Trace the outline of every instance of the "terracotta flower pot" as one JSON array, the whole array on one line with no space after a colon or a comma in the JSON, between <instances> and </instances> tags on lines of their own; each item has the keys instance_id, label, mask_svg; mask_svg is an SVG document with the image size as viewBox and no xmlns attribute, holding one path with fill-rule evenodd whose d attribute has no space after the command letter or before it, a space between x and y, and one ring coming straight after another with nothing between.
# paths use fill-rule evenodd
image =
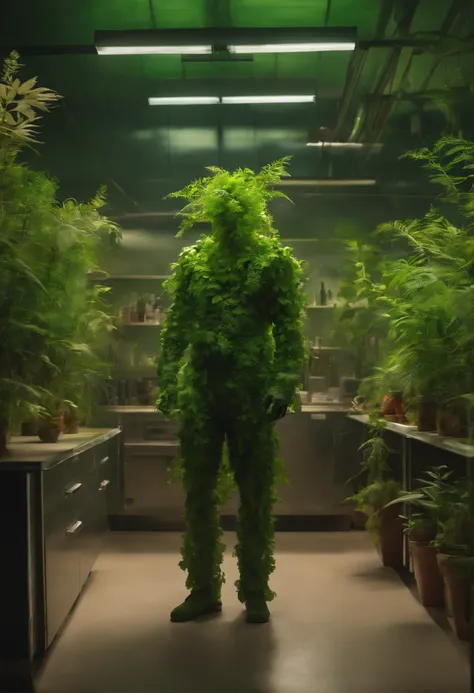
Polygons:
<instances>
[{"instance_id":1,"label":"terracotta flower pot","mask_svg":"<svg viewBox=\"0 0 474 693\"><path fill-rule=\"evenodd\" d=\"M396 393L389 393L384 397L382 405L382 416L388 420L398 423L404 423L406 419L401 396Z\"/></svg>"},{"instance_id":2,"label":"terracotta flower pot","mask_svg":"<svg viewBox=\"0 0 474 693\"><path fill-rule=\"evenodd\" d=\"M378 548L381 558L383 566L398 569L402 567L403 563L403 522L394 509L383 509L379 515L379 544Z\"/></svg>"},{"instance_id":3,"label":"terracotta flower pot","mask_svg":"<svg viewBox=\"0 0 474 693\"><path fill-rule=\"evenodd\" d=\"M469 641L469 610L470 582L469 577L458 565L455 556L444 554L438 554L438 560L440 571L444 580L446 600L448 611L453 620L455 633L460 640Z\"/></svg>"},{"instance_id":4,"label":"terracotta flower pot","mask_svg":"<svg viewBox=\"0 0 474 693\"><path fill-rule=\"evenodd\" d=\"M437 558L438 551L428 544L410 540L409 547L413 562L414 572L421 604L426 607L431 607L442 606L445 600L444 589L444 583L440 571Z\"/></svg>"},{"instance_id":5,"label":"terracotta flower pot","mask_svg":"<svg viewBox=\"0 0 474 693\"><path fill-rule=\"evenodd\" d=\"M437 426L437 431L440 436L447 437L460 438L462 434L461 418L456 410L446 407L441 407L438 409L436 422Z\"/></svg>"},{"instance_id":6,"label":"terracotta flower pot","mask_svg":"<svg viewBox=\"0 0 474 693\"><path fill-rule=\"evenodd\" d=\"M40 421L39 423L37 435L42 442L49 443L55 443L57 442L62 429L59 421L51 421Z\"/></svg>"},{"instance_id":7,"label":"terracotta flower pot","mask_svg":"<svg viewBox=\"0 0 474 693\"><path fill-rule=\"evenodd\" d=\"M437 430L437 405L433 402L423 401L419 403L418 410L418 430L421 432L431 432Z\"/></svg>"}]
</instances>

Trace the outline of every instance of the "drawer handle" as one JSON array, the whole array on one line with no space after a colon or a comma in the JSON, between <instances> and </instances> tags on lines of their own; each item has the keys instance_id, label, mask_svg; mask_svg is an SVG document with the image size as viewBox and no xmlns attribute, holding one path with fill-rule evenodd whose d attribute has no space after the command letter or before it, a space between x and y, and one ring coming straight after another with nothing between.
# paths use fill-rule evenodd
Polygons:
<instances>
[{"instance_id":1,"label":"drawer handle","mask_svg":"<svg viewBox=\"0 0 474 693\"><path fill-rule=\"evenodd\" d=\"M106 464L109 460L110 459L109 456L105 456L100 462L99 464L102 465Z\"/></svg>"},{"instance_id":2,"label":"drawer handle","mask_svg":"<svg viewBox=\"0 0 474 693\"><path fill-rule=\"evenodd\" d=\"M78 492L82 486L82 483L76 483L66 489L65 493L66 495L70 495L74 494Z\"/></svg>"},{"instance_id":3,"label":"drawer handle","mask_svg":"<svg viewBox=\"0 0 474 693\"><path fill-rule=\"evenodd\" d=\"M102 491L105 490L108 486L110 484L110 480L104 480L100 483L98 491Z\"/></svg>"},{"instance_id":4,"label":"drawer handle","mask_svg":"<svg viewBox=\"0 0 474 693\"><path fill-rule=\"evenodd\" d=\"M78 534L81 530L83 527L83 522L79 520L72 525L66 529L66 534L71 535Z\"/></svg>"}]
</instances>

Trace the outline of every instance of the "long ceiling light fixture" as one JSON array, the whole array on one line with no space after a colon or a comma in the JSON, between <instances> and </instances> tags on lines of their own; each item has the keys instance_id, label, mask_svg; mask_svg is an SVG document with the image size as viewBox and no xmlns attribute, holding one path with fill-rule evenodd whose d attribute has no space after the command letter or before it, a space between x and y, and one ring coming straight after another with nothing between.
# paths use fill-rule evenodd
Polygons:
<instances>
[{"instance_id":1,"label":"long ceiling light fixture","mask_svg":"<svg viewBox=\"0 0 474 693\"><path fill-rule=\"evenodd\" d=\"M342 51L350 51L354 50L356 46L356 42L315 42L311 43L291 43L252 45L228 45L229 52L237 54L257 54L280 53L304 53L319 52Z\"/></svg>"},{"instance_id":2,"label":"long ceiling light fixture","mask_svg":"<svg viewBox=\"0 0 474 693\"><path fill-rule=\"evenodd\" d=\"M318 180L312 179L290 179L292 178L280 181L279 186L288 187L335 187L358 186L371 186L376 185L377 181L373 179L322 179Z\"/></svg>"},{"instance_id":3,"label":"long ceiling light fixture","mask_svg":"<svg viewBox=\"0 0 474 693\"><path fill-rule=\"evenodd\" d=\"M96 46L97 53L100 55L202 55L211 54L213 50L212 45L178 45L174 46L160 45L146 46L134 45L128 46Z\"/></svg>"},{"instance_id":4,"label":"long ceiling light fixture","mask_svg":"<svg viewBox=\"0 0 474 693\"><path fill-rule=\"evenodd\" d=\"M151 97L147 100L150 106L191 105L242 104L294 104L315 103L315 95L291 95L261 96L228 96L224 97L212 96L190 96L162 97Z\"/></svg>"},{"instance_id":5,"label":"long ceiling light fixture","mask_svg":"<svg viewBox=\"0 0 474 693\"><path fill-rule=\"evenodd\" d=\"M173 105L212 105L220 103L220 97L207 96L187 97L151 97L147 100L150 106Z\"/></svg>"},{"instance_id":6,"label":"long ceiling light fixture","mask_svg":"<svg viewBox=\"0 0 474 693\"><path fill-rule=\"evenodd\" d=\"M370 143L348 142L307 142L306 146L310 147L329 148L339 149L354 150L358 150L366 148L373 148L382 147L382 145L376 143L372 144Z\"/></svg>"},{"instance_id":7,"label":"long ceiling light fixture","mask_svg":"<svg viewBox=\"0 0 474 693\"><path fill-rule=\"evenodd\" d=\"M280 104L315 103L315 95L288 95L266 96L260 95L262 96L234 96L222 97L221 100L222 104Z\"/></svg>"},{"instance_id":8,"label":"long ceiling light fixture","mask_svg":"<svg viewBox=\"0 0 474 693\"><path fill-rule=\"evenodd\" d=\"M356 48L357 33L355 28L298 27L281 29L279 28L258 28L181 29L136 30L116 31L95 31L95 44L98 55L162 55L249 54L274 53L299 53L337 51L352 51Z\"/></svg>"}]
</instances>

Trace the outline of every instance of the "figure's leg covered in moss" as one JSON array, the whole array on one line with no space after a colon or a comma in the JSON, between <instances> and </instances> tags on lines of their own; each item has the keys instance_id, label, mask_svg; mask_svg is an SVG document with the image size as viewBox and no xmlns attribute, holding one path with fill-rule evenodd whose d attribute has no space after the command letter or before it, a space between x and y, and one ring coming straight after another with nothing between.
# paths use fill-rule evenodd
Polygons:
<instances>
[{"instance_id":1,"label":"figure's leg covered in moss","mask_svg":"<svg viewBox=\"0 0 474 693\"><path fill-rule=\"evenodd\" d=\"M238 518L236 554L240 573L240 580L236 583L239 600L247 603L253 596L258 595L270 602L275 596L269 586L269 577L275 568L274 553L274 521L272 513L273 506L276 499L275 482L276 442L272 423L263 418L260 422L251 422L239 419L228 435L229 457L239 491L241 500Z\"/></svg>"},{"instance_id":2,"label":"figure's leg covered in moss","mask_svg":"<svg viewBox=\"0 0 474 693\"><path fill-rule=\"evenodd\" d=\"M220 599L221 586L224 580L221 568L225 547L222 538L222 532L219 522L219 511L216 487L224 439L224 430L217 425L214 416L186 418L180 432L181 453L183 469L183 484L185 493L186 529L183 539L181 568L187 572L186 586L190 591L203 590L210 591L214 599Z\"/></svg>"}]
</instances>

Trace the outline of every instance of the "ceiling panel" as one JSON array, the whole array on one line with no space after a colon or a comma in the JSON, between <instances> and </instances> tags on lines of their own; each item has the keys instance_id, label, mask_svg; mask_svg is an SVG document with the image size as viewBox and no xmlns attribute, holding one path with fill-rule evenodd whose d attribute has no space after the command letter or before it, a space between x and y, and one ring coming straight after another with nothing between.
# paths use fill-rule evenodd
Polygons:
<instances>
[{"instance_id":1,"label":"ceiling panel","mask_svg":"<svg viewBox=\"0 0 474 693\"><path fill-rule=\"evenodd\" d=\"M79 196L92 193L99 183L108 183L113 208L136 209L135 201L145 209L163 208L162 189L146 180L184 181L193 175L201 175L205 166L215 162L228 167L249 165L255 167L286 154L292 155L292 174L317 178L329 172L321 151L305 147L309 128L335 128L350 67L365 52L347 53L258 55L250 62L182 62L180 56L116 56L76 55L49 57L24 56L24 78L37 74L41 85L54 88L65 97L59 108L44 120L42 158L31 154L32 165L46 167L63 180L63 191ZM389 13L383 35L393 37L401 14L411 3L387 0L40 0L13 0L2 13L0 40L4 45L73 44L92 44L95 29L109 30L219 26L231 23L236 26L356 26L360 39L373 39L381 7L395 8L397 14ZM432 71L430 86L441 89L464 82L473 74L472 58L443 60L435 71L435 58L427 54L414 57L408 72L410 49L405 50L384 83L384 94L391 93L395 102L404 94L392 95L399 88L407 92L419 91ZM316 93L317 105L298 107L267 106L253 107L150 108L147 103L148 96L194 93ZM369 110L374 106L370 98L396 52L391 48L374 48L369 50L360 75L356 72L351 98L341 136L350 135L360 106ZM439 30L452 0L421 0L411 31ZM347 163L343 156L334 169L366 175L374 162ZM458 31L473 31L474 11L466 4L466 14Z\"/></svg>"},{"instance_id":2,"label":"ceiling panel","mask_svg":"<svg viewBox=\"0 0 474 693\"><path fill-rule=\"evenodd\" d=\"M327 0L292 0L288 2L280 0L233 0L230 5L233 23L237 26L272 26L276 27L295 26L309 26L324 25L327 4ZM268 21L271 16L271 23Z\"/></svg>"}]
</instances>

